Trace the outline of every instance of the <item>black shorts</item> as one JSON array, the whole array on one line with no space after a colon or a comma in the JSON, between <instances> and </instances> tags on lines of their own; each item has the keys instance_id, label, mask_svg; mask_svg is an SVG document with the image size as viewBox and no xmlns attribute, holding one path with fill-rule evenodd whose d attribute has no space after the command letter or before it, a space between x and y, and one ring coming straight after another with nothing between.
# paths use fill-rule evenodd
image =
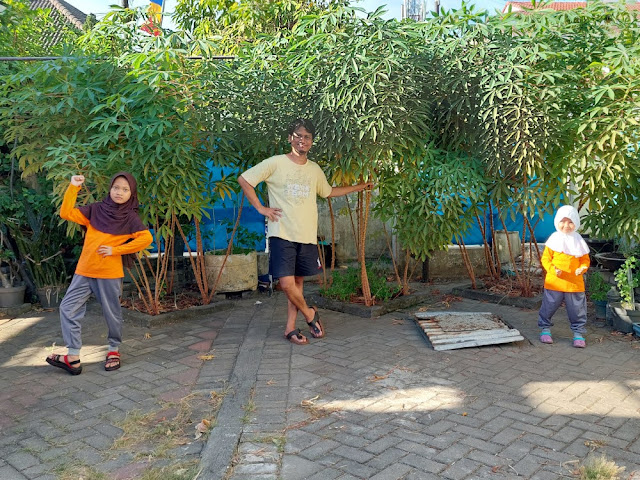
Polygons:
<instances>
[{"instance_id":1,"label":"black shorts","mask_svg":"<svg viewBox=\"0 0 640 480\"><path fill-rule=\"evenodd\" d=\"M269 237L270 273L275 278L279 278L287 276L297 276L301 277L315 275L322 272L322 266L319 259L317 245L313 244L305 244L293 242L276 237Z\"/></svg>"}]
</instances>

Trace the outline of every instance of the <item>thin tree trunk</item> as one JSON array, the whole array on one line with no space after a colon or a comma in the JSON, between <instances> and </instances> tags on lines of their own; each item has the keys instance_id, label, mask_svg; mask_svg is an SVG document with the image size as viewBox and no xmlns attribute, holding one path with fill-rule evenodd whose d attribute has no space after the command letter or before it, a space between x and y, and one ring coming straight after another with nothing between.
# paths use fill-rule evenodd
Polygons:
<instances>
[{"instance_id":1,"label":"thin tree trunk","mask_svg":"<svg viewBox=\"0 0 640 480\"><path fill-rule=\"evenodd\" d=\"M231 253L233 246L233 240L239 224L244 201L244 194L242 194L237 217L231 235L224 258L216 279L208 297L210 302L215 293L221 277L223 272L224 267L228 258Z\"/></svg>"},{"instance_id":2,"label":"thin tree trunk","mask_svg":"<svg viewBox=\"0 0 640 480\"><path fill-rule=\"evenodd\" d=\"M461 252L461 256L463 260L464 264L472 283L472 289L476 289L477 287L475 275L472 263L471 262L462 236L456 235L457 239L457 243Z\"/></svg>"}]
</instances>

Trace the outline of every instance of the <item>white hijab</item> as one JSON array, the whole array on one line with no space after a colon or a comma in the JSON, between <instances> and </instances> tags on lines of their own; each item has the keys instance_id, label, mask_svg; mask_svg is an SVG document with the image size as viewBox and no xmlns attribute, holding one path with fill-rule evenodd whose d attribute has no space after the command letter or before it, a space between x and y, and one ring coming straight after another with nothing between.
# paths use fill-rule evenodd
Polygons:
<instances>
[{"instance_id":1,"label":"white hijab","mask_svg":"<svg viewBox=\"0 0 640 480\"><path fill-rule=\"evenodd\" d=\"M580 226L580 218L577 210L572 205L564 205L558 209L554 219L554 224L557 231L552 234L545 243L545 246L556 252L562 252L571 256L580 257L589 253L589 248L583 238L577 232ZM569 234L565 234L559 231L559 223L564 218L568 218L575 224L575 231Z\"/></svg>"}]
</instances>

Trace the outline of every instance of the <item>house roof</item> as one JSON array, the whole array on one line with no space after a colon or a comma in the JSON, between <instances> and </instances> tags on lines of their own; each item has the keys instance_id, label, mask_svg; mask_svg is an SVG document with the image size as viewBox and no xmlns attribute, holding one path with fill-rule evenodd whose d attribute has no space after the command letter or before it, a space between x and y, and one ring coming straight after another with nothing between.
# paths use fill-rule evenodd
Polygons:
<instances>
[{"instance_id":1,"label":"house roof","mask_svg":"<svg viewBox=\"0 0 640 480\"><path fill-rule=\"evenodd\" d=\"M556 11L566 11L581 8L586 8L588 2L570 2L556 1L537 6L542 9L552 9ZM511 5L512 12L525 11L535 9L530 1L507 1L501 13L506 13ZM628 10L636 10L640 11L640 3L631 3L626 5Z\"/></svg>"},{"instance_id":2,"label":"house roof","mask_svg":"<svg viewBox=\"0 0 640 480\"><path fill-rule=\"evenodd\" d=\"M30 0L30 10L45 9L51 9L51 19L56 27L42 35L42 45L49 48L59 42L62 37L65 28L70 28L81 31L87 18L87 15L63 0Z\"/></svg>"}]
</instances>

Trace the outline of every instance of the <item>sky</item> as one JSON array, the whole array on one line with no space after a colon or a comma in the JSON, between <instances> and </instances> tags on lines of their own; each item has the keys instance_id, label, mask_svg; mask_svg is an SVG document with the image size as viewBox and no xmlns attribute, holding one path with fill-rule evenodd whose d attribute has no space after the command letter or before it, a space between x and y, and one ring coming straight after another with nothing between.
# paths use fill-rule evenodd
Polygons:
<instances>
[{"instance_id":1,"label":"sky","mask_svg":"<svg viewBox=\"0 0 640 480\"><path fill-rule=\"evenodd\" d=\"M99 19L109 11L109 6L114 4L121 5L120 0L67 0L65 1L87 14L92 13ZM354 0L352 5L364 8L367 11L373 11L380 6L385 5L387 11L386 18L401 18L401 7L404 0ZM468 3L474 3L480 9L486 9L492 12L497 9L502 9L505 3L505 0L468 0ZM456 8L460 6L462 0L440 0L441 8L448 9ZM178 0L164 0L164 5L165 13L171 14ZM129 0L129 6L134 7L145 6L149 4L149 0ZM435 0L427 0L427 10L433 10ZM165 27L172 28L171 22L164 25Z\"/></svg>"}]
</instances>

